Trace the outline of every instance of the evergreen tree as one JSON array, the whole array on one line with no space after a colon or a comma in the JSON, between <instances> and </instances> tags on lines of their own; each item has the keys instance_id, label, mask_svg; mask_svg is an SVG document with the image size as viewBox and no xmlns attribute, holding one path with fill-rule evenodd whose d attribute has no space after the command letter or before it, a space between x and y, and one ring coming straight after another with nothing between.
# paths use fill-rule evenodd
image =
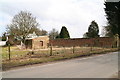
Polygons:
<instances>
[{"instance_id":1,"label":"evergreen tree","mask_svg":"<svg viewBox=\"0 0 120 80\"><path fill-rule=\"evenodd\" d=\"M105 5L105 7L106 17L108 21L108 25L105 27L106 35L106 36L110 36L111 37L117 34L119 34L120 36L120 21L119 23L120 19L120 1L118 2L107 2L106 0Z\"/></svg>"},{"instance_id":2,"label":"evergreen tree","mask_svg":"<svg viewBox=\"0 0 120 80\"><path fill-rule=\"evenodd\" d=\"M94 38L99 37L99 29L98 24L94 21L92 21L88 29L88 33L87 31L84 35L84 37L89 38Z\"/></svg>"},{"instance_id":3,"label":"evergreen tree","mask_svg":"<svg viewBox=\"0 0 120 80\"><path fill-rule=\"evenodd\" d=\"M2 41L6 41L7 36L5 35L8 33L4 32L2 36Z\"/></svg>"},{"instance_id":4,"label":"evergreen tree","mask_svg":"<svg viewBox=\"0 0 120 80\"><path fill-rule=\"evenodd\" d=\"M64 26L63 25L60 33L59 36L56 37L60 38L70 38L69 32L68 31L66 27Z\"/></svg>"}]
</instances>

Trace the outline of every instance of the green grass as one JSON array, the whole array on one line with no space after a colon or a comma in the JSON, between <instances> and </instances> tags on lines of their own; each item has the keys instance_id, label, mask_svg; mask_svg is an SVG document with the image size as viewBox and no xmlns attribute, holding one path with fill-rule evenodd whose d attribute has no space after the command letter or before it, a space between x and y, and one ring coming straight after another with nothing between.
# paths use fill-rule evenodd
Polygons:
<instances>
[{"instance_id":1,"label":"green grass","mask_svg":"<svg viewBox=\"0 0 120 80\"><path fill-rule=\"evenodd\" d=\"M10 47L11 51L11 53L10 51L11 58L16 57L18 57L26 55L29 51L20 50L16 47L12 46ZM9 58L8 47L2 47L2 59L8 59Z\"/></svg>"}]
</instances>

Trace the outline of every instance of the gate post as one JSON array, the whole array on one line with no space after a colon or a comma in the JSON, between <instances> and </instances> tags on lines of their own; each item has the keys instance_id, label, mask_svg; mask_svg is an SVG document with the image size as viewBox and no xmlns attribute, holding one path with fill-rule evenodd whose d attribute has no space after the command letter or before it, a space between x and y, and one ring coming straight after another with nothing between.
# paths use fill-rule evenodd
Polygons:
<instances>
[{"instance_id":1,"label":"gate post","mask_svg":"<svg viewBox=\"0 0 120 80\"><path fill-rule=\"evenodd\" d=\"M117 33L115 36L115 41L117 42L116 47L119 48L119 35Z\"/></svg>"}]
</instances>

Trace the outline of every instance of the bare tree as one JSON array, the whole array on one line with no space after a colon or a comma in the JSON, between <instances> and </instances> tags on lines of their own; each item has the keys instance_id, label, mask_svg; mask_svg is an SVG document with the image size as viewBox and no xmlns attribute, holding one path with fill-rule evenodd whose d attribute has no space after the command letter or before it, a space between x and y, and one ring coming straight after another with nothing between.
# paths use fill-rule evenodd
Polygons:
<instances>
[{"instance_id":1,"label":"bare tree","mask_svg":"<svg viewBox=\"0 0 120 80\"><path fill-rule=\"evenodd\" d=\"M41 30L37 28L35 31L36 35L38 36L42 36L47 35L48 32L47 31L42 29L43 30Z\"/></svg>"},{"instance_id":2,"label":"bare tree","mask_svg":"<svg viewBox=\"0 0 120 80\"><path fill-rule=\"evenodd\" d=\"M9 26L8 24L7 31L10 35L14 35L14 38L15 36L18 40L19 38L24 44L25 42L25 40L29 33L33 33L37 28L38 30L37 26L40 24L36 21L36 18L32 16L32 14L28 12L24 11L21 11L21 12L13 17L12 22Z\"/></svg>"},{"instance_id":3,"label":"bare tree","mask_svg":"<svg viewBox=\"0 0 120 80\"><path fill-rule=\"evenodd\" d=\"M49 38L52 39L56 39L56 38L59 34L57 30L54 28L50 31L49 36Z\"/></svg>"}]
</instances>

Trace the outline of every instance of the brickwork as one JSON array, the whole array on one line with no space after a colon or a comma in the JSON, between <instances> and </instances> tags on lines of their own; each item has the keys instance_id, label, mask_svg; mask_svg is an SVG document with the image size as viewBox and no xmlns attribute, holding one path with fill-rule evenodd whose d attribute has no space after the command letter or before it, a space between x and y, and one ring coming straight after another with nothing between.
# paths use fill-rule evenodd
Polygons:
<instances>
[{"instance_id":1,"label":"brickwork","mask_svg":"<svg viewBox=\"0 0 120 80\"><path fill-rule=\"evenodd\" d=\"M60 39L50 40L50 44L52 44L52 46L68 46L66 47L73 46L91 46L104 47L114 47L115 46L115 42L114 38L106 37L101 37L97 38L80 38L66 39Z\"/></svg>"},{"instance_id":2,"label":"brickwork","mask_svg":"<svg viewBox=\"0 0 120 80\"><path fill-rule=\"evenodd\" d=\"M43 48L47 48L49 43L49 37L47 36L39 36L41 37L37 37L32 39L27 39L26 42L26 48L38 49Z\"/></svg>"},{"instance_id":3,"label":"brickwork","mask_svg":"<svg viewBox=\"0 0 120 80\"><path fill-rule=\"evenodd\" d=\"M61 47L65 46L66 47L79 46L83 47L82 46L88 47L92 46L97 47L116 47L117 43L116 45L116 41L115 38L110 37L106 37L92 38L79 38L65 39L61 39L49 40L49 37L47 36L42 36L38 37L31 39L27 41L25 41L29 43L25 46L27 46L27 48L38 49L43 48L47 48L48 46L49 45ZM31 43L30 41L31 40Z\"/></svg>"},{"instance_id":4,"label":"brickwork","mask_svg":"<svg viewBox=\"0 0 120 80\"><path fill-rule=\"evenodd\" d=\"M32 46L34 49L39 48L47 48L48 46L49 41L49 37L47 36L42 36L40 37L34 38L32 42Z\"/></svg>"}]
</instances>

